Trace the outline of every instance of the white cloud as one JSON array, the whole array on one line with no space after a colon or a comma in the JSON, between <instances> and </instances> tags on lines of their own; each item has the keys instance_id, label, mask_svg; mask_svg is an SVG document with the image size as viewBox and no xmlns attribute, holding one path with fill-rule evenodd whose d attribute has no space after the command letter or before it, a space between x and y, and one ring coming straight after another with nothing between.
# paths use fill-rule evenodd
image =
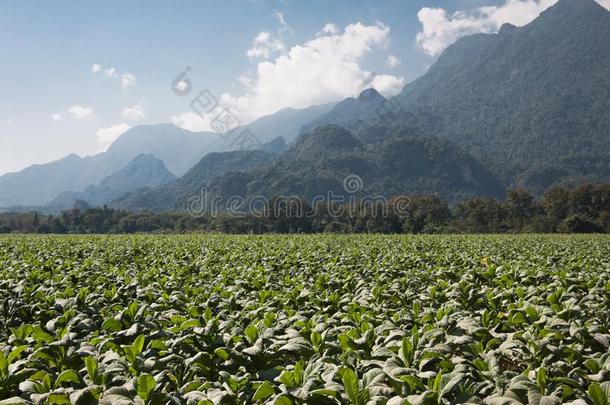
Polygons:
<instances>
[{"instance_id":1,"label":"white cloud","mask_svg":"<svg viewBox=\"0 0 610 405\"><path fill-rule=\"evenodd\" d=\"M188 112L182 114L171 117L171 121L177 126L181 128L195 132L210 131L212 130L211 123L211 117L203 117L196 113L192 112Z\"/></svg>"},{"instance_id":2,"label":"white cloud","mask_svg":"<svg viewBox=\"0 0 610 405\"><path fill-rule=\"evenodd\" d=\"M331 23L327 23L318 34L318 36L322 35L327 34L335 35L339 33L339 30L336 25Z\"/></svg>"},{"instance_id":3,"label":"white cloud","mask_svg":"<svg viewBox=\"0 0 610 405\"><path fill-rule=\"evenodd\" d=\"M261 116L273 113L285 107L301 108L313 105L336 101L354 95L361 84L373 74L361 67L362 59L374 49L384 49L388 46L390 29L381 23L368 26L361 23L349 24L341 33L337 27L327 25L314 39L293 47L286 53L277 57L271 61L263 61L258 64L256 72L252 77L242 77L241 82L251 83L245 94L240 96L225 94L221 96L221 102L245 123ZM405 82L403 78L387 75L380 75L372 83L381 93L393 93L398 85Z\"/></svg>"},{"instance_id":4,"label":"white cloud","mask_svg":"<svg viewBox=\"0 0 610 405\"><path fill-rule=\"evenodd\" d=\"M273 55L284 50L284 45L282 41L276 38L273 38L270 33L265 31L258 34L256 38L254 39L252 47L246 53L248 57L252 60L262 59L267 60Z\"/></svg>"},{"instance_id":5,"label":"white cloud","mask_svg":"<svg viewBox=\"0 0 610 405\"><path fill-rule=\"evenodd\" d=\"M486 33L497 32L504 23L510 23L517 26L524 26L536 18L543 11L557 2L557 0L505 0L502 5L481 7L470 10L462 10L449 14L445 9L424 7L418 13L418 18L422 25L422 29L417 36L417 42L423 51L432 57L439 54L448 46L461 37L476 33ZM597 0L601 4L610 10L610 0Z\"/></svg>"},{"instance_id":6,"label":"white cloud","mask_svg":"<svg viewBox=\"0 0 610 405\"><path fill-rule=\"evenodd\" d=\"M253 82L252 77L251 77L247 75L243 74L239 76L238 81L240 83L244 86L248 88L250 88L253 86Z\"/></svg>"},{"instance_id":7,"label":"white cloud","mask_svg":"<svg viewBox=\"0 0 610 405\"><path fill-rule=\"evenodd\" d=\"M136 80L136 76L128 73L129 74L123 74L121 78L121 85L123 89L127 89L127 88L135 86Z\"/></svg>"},{"instance_id":8,"label":"white cloud","mask_svg":"<svg viewBox=\"0 0 610 405\"><path fill-rule=\"evenodd\" d=\"M105 151L112 143L128 130L132 127L125 123L120 124L115 125L105 128L101 128L97 130L96 135L98 143L101 147L101 151Z\"/></svg>"},{"instance_id":9,"label":"white cloud","mask_svg":"<svg viewBox=\"0 0 610 405\"><path fill-rule=\"evenodd\" d=\"M288 28L288 24L287 24L283 13L281 12L277 12L276 11L275 16L278 20L278 21L283 28Z\"/></svg>"},{"instance_id":10,"label":"white cloud","mask_svg":"<svg viewBox=\"0 0 610 405\"><path fill-rule=\"evenodd\" d=\"M110 67L104 71L104 76L109 78L113 78L117 76L116 70L114 67Z\"/></svg>"},{"instance_id":11,"label":"white cloud","mask_svg":"<svg viewBox=\"0 0 610 405\"><path fill-rule=\"evenodd\" d=\"M146 101L143 99L136 104L132 106L123 109L122 114L123 117L130 120L134 120L141 119L146 117Z\"/></svg>"},{"instance_id":12,"label":"white cloud","mask_svg":"<svg viewBox=\"0 0 610 405\"><path fill-rule=\"evenodd\" d=\"M388 98L397 94L404 88L405 84L405 79L401 77L397 77L392 75L383 74L381 75L376 75L371 83L370 87L374 88Z\"/></svg>"},{"instance_id":13,"label":"white cloud","mask_svg":"<svg viewBox=\"0 0 610 405\"><path fill-rule=\"evenodd\" d=\"M121 88L126 89L130 87L135 87L137 78L134 74L128 73L120 74L115 67L105 67L100 64L93 64L91 67L91 72L94 74L102 74L106 78L115 80L120 79Z\"/></svg>"},{"instance_id":14,"label":"white cloud","mask_svg":"<svg viewBox=\"0 0 610 405\"><path fill-rule=\"evenodd\" d=\"M390 29L381 23L367 26L361 23L347 25L344 30L327 26L312 39L302 44L297 45L271 60L258 62L255 74L240 75L239 82L245 86L245 94L239 95L225 93L218 97L222 107L244 124L262 116L270 114L287 107L300 108L341 100L347 97L352 97L365 88L373 87L386 96L394 95L401 90L405 83L404 78L387 74L377 75L363 68L362 63L365 57L374 50L386 48L389 42ZM172 122L179 127L194 131L212 131L211 121L218 115L218 110L203 117L193 111L171 117Z\"/></svg>"},{"instance_id":15,"label":"white cloud","mask_svg":"<svg viewBox=\"0 0 610 405\"><path fill-rule=\"evenodd\" d=\"M72 118L78 120L83 120L91 117L94 115L94 111L91 107L78 105L73 105L65 110L58 113L51 114L50 116L53 121L56 122L64 121L67 118Z\"/></svg>"},{"instance_id":16,"label":"white cloud","mask_svg":"<svg viewBox=\"0 0 610 405\"><path fill-rule=\"evenodd\" d=\"M74 106L69 107L67 111L73 118L81 120L89 117L93 115L94 111L91 107L76 105L72 105Z\"/></svg>"},{"instance_id":17,"label":"white cloud","mask_svg":"<svg viewBox=\"0 0 610 405\"><path fill-rule=\"evenodd\" d=\"M398 67L402 63L400 59L396 56L392 54L393 55L389 55L386 61L386 66L390 68L393 68Z\"/></svg>"}]
</instances>

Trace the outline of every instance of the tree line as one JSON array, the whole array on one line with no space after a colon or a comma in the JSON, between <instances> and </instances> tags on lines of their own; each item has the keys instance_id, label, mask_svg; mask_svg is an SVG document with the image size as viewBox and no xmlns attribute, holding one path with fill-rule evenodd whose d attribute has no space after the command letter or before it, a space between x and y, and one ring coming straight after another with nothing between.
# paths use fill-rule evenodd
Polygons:
<instances>
[{"instance_id":1,"label":"tree line","mask_svg":"<svg viewBox=\"0 0 610 405\"><path fill-rule=\"evenodd\" d=\"M574 189L555 187L547 191L539 200L524 190L510 190L504 200L479 197L467 199L452 206L434 195L415 195L408 198L391 198L383 203L369 204L354 203L336 207L324 203L309 208L304 200L295 205L272 199L269 206L257 213L243 214L192 215L187 212L171 212L157 213L146 211L136 213L104 207L98 208L75 208L56 215L46 215L35 212L25 213L0 213L0 233L79 234L100 233L104 234L145 233L186 233L209 232L234 233L405 233L413 234L428 233L610 233L610 184L595 185L587 184ZM308 215L302 215L305 206Z\"/></svg>"}]
</instances>

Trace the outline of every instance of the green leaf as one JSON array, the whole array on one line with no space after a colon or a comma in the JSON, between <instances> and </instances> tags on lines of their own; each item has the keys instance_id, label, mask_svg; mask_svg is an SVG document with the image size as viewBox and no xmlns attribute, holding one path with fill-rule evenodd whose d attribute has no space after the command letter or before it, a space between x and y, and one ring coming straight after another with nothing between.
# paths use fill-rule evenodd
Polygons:
<instances>
[{"instance_id":1,"label":"green leaf","mask_svg":"<svg viewBox=\"0 0 610 405\"><path fill-rule=\"evenodd\" d=\"M66 404L70 405L71 403L70 399L68 394L64 393L51 393L48 398L48 402L49 404L58 405Z\"/></svg>"},{"instance_id":2,"label":"green leaf","mask_svg":"<svg viewBox=\"0 0 610 405\"><path fill-rule=\"evenodd\" d=\"M13 363L16 360L20 358L21 353L28 349L28 346L24 345L23 346L19 346L14 348L10 353L7 358L8 363L9 365Z\"/></svg>"},{"instance_id":3,"label":"green leaf","mask_svg":"<svg viewBox=\"0 0 610 405\"><path fill-rule=\"evenodd\" d=\"M121 331L123 328L122 322L118 320L113 318L109 318L102 323L102 329L108 332L114 332Z\"/></svg>"},{"instance_id":4,"label":"green leaf","mask_svg":"<svg viewBox=\"0 0 610 405\"><path fill-rule=\"evenodd\" d=\"M32 329L32 337L39 343L47 343L52 342L55 340L54 336L53 336L45 331L38 325Z\"/></svg>"},{"instance_id":5,"label":"green leaf","mask_svg":"<svg viewBox=\"0 0 610 405\"><path fill-rule=\"evenodd\" d=\"M92 357L89 356L84 359L87 371L89 378L92 382L95 382L98 372L98 365L97 360Z\"/></svg>"},{"instance_id":6,"label":"green leaf","mask_svg":"<svg viewBox=\"0 0 610 405\"><path fill-rule=\"evenodd\" d=\"M266 381L264 383L259 386L251 400L255 402L263 400L275 394L275 392L274 388L272 384Z\"/></svg>"},{"instance_id":7,"label":"green leaf","mask_svg":"<svg viewBox=\"0 0 610 405\"><path fill-rule=\"evenodd\" d=\"M136 352L136 356L142 353L144 348L145 343L145 339L144 335L139 335L134 341L132 345L132 346Z\"/></svg>"},{"instance_id":8,"label":"green leaf","mask_svg":"<svg viewBox=\"0 0 610 405\"><path fill-rule=\"evenodd\" d=\"M588 392L589 396L594 404L595 405L608 405L608 399L605 392L602 389L599 384L595 383L589 385Z\"/></svg>"},{"instance_id":9,"label":"green leaf","mask_svg":"<svg viewBox=\"0 0 610 405\"><path fill-rule=\"evenodd\" d=\"M251 324L246 327L244 332L247 339L252 345L256 340L258 336L258 329L253 325Z\"/></svg>"},{"instance_id":10,"label":"green leaf","mask_svg":"<svg viewBox=\"0 0 610 405\"><path fill-rule=\"evenodd\" d=\"M156 386L156 382L153 377L149 374L146 373L139 376L136 383L136 392L143 400L147 401L150 397L150 395L154 390Z\"/></svg>"},{"instance_id":11,"label":"green leaf","mask_svg":"<svg viewBox=\"0 0 610 405\"><path fill-rule=\"evenodd\" d=\"M71 369L70 369L61 373L57 378L55 382L55 387L59 387L62 383L69 382L77 384L81 383L80 382L80 378L76 371Z\"/></svg>"},{"instance_id":12,"label":"green leaf","mask_svg":"<svg viewBox=\"0 0 610 405\"><path fill-rule=\"evenodd\" d=\"M360 392L357 374L350 368L346 368L343 373L342 380L344 388L352 404L357 405L364 405L361 397Z\"/></svg>"},{"instance_id":13,"label":"green leaf","mask_svg":"<svg viewBox=\"0 0 610 405\"><path fill-rule=\"evenodd\" d=\"M606 398L607 401L610 402L610 381L606 382L604 382L600 384L600 387L605 394Z\"/></svg>"},{"instance_id":14,"label":"green leaf","mask_svg":"<svg viewBox=\"0 0 610 405\"><path fill-rule=\"evenodd\" d=\"M295 376L293 371L290 371L284 370L277 379L278 381L282 383L288 388L296 387L297 385Z\"/></svg>"},{"instance_id":15,"label":"green leaf","mask_svg":"<svg viewBox=\"0 0 610 405\"><path fill-rule=\"evenodd\" d=\"M181 332L185 331L185 330L201 326L199 320L195 319L191 319L182 323L179 328Z\"/></svg>"},{"instance_id":16,"label":"green leaf","mask_svg":"<svg viewBox=\"0 0 610 405\"><path fill-rule=\"evenodd\" d=\"M223 360L226 361L230 358L229 352L223 348L218 348L214 350L214 353Z\"/></svg>"},{"instance_id":17,"label":"green leaf","mask_svg":"<svg viewBox=\"0 0 610 405\"><path fill-rule=\"evenodd\" d=\"M293 405L293 401L287 396L286 395L282 395L275 399L274 404L275 405Z\"/></svg>"},{"instance_id":18,"label":"green leaf","mask_svg":"<svg viewBox=\"0 0 610 405\"><path fill-rule=\"evenodd\" d=\"M312 331L310 335L310 340L313 346L317 348L319 347L322 341L322 337L321 334L315 331Z\"/></svg>"},{"instance_id":19,"label":"green leaf","mask_svg":"<svg viewBox=\"0 0 610 405\"><path fill-rule=\"evenodd\" d=\"M331 389L327 389L321 388L323 389L316 389L309 392L310 395L316 395L332 397L336 397L337 395L337 391Z\"/></svg>"},{"instance_id":20,"label":"green leaf","mask_svg":"<svg viewBox=\"0 0 610 405\"><path fill-rule=\"evenodd\" d=\"M7 359L2 351L0 351L0 377L3 377L8 375L8 368L9 364Z\"/></svg>"},{"instance_id":21,"label":"green leaf","mask_svg":"<svg viewBox=\"0 0 610 405\"><path fill-rule=\"evenodd\" d=\"M545 389L547 385L547 375L546 370L544 367L540 367L537 372L536 375L537 384L541 390L545 390Z\"/></svg>"}]
</instances>

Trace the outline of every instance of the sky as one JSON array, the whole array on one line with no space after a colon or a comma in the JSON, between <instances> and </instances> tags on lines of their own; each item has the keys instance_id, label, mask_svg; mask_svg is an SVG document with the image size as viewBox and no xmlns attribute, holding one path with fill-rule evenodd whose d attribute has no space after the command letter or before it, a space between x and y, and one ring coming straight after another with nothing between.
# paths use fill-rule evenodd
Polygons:
<instances>
[{"instance_id":1,"label":"sky","mask_svg":"<svg viewBox=\"0 0 610 405\"><path fill-rule=\"evenodd\" d=\"M525 25L557 0L209 0L172 2L158 0L96 1L59 0L55 1L5 0L0 3L0 174L17 171L32 164L52 161L73 153L84 156L102 152L119 136L130 128L139 125L171 122L183 128L198 131L209 130L210 117L195 115L189 105L192 98L178 95L188 82L194 94L207 89L244 123L287 107L299 108L340 100L357 94L364 87L373 87L390 97L425 72L446 47L462 36L478 32L496 32L504 22ZM610 0L598 1L610 9Z\"/></svg>"}]
</instances>

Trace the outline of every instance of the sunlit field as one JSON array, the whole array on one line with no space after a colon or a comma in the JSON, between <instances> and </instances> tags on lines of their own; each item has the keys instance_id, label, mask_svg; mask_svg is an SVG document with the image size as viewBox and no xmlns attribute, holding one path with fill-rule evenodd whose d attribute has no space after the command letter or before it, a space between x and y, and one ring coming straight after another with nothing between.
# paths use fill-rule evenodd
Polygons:
<instances>
[{"instance_id":1,"label":"sunlit field","mask_svg":"<svg viewBox=\"0 0 610 405\"><path fill-rule=\"evenodd\" d=\"M13 398L5 403L144 403L233 404L256 403L295 404L408 404L475 403L512 404L606 403L610 388L610 237L606 236L138 236L0 237L0 399Z\"/></svg>"}]
</instances>

